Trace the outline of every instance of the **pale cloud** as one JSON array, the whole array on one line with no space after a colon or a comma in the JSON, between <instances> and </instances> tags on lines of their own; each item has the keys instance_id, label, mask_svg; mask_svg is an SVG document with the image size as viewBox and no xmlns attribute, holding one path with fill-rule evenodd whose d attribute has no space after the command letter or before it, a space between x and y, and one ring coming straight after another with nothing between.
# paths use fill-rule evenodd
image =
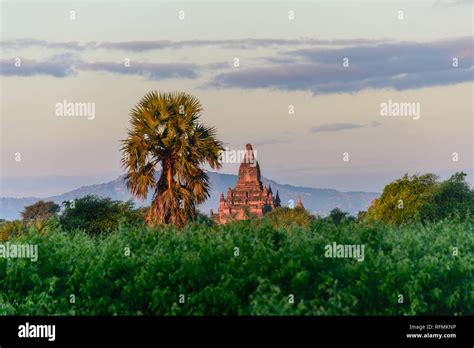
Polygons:
<instances>
[{"instance_id":1,"label":"pale cloud","mask_svg":"<svg viewBox=\"0 0 474 348\"><path fill-rule=\"evenodd\" d=\"M319 126L313 127L310 129L310 133L329 132L334 132L353 129L367 128L372 127L377 127L381 125L381 123L379 122L371 122L373 123L366 124L344 123L337 123L323 124Z\"/></svg>"},{"instance_id":2,"label":"pale cloud","mask_svg":"<svg viewBox=\"0 0 474 348\"><path fill-rule=\"evenodd\" d=\"M18 61L14 58L0 60L0 75L7 76L31 76L35 75L52 76L58 78L64 78L74 76L81 71L85 71L106 72L119 75L134 75L143 76L151 80L157 80L177 78L178 79L195 79L199 76L198 72L199 66L193 64L177 63L156 63L132 62L129 66L125 66L123 62L119 63L115 62L85 62L66 54L66 55L55 56L41 61L28 59L24 59L20 57L19 66L15 65ZM204 65L203 69L208 68Z\"/></svg>"},{"instance_id":3,"label":"pale cloud","mask_svg":"<svg viewBox=\"0 0 474 348\"><path fill-rule=\"evenodd\" d=\"M104 61L100 62L75 59L50 59L43 61L25 60L25 66L20 69L12 65L12 61L1 61L0 75L12 76L48 75L58 77L68 77L81 70L104 72L120 75L133 75L142 76L150 80L157 80L174 78L199 79L202 72L211 72L210 82L200 78L201 87L254 89L259 88L293 91L308 91L315 95L339 93L351 93L369 89L393 89L398 90L415 89L474 81L473 50L473 41L471 37L428 42L400 42L357 39L349 40L328 40L306 39L291 40L279 39L251 39L162 41L91 42L82 44L74 41L68 42L50 42L42 40L26 39L3 42L6 47L37 45L61 49L66 52L69 47L75 51L99 48L117 50L128 50L140 52L154 49L192 47L199 49L204 46L238 47L242 48L271 47L276 50L274 55L268 56L268 50L253 59L253 63L235 70L225 71L231 64L211 61L204 64L186 63L160 63L134 61L128 68L121 62ZM306 46L283 51L282 47L299 46ZM347 58L348 67L343 66L343 58ZM458 62L457 68L452 65L454 57Z\"/></svg>"},{"instance_id":4,"label":"pale cloud","mask_svg":"<svg viewBox=\"0 0 474 348\"><path fill-rule=\"evenodd\" d=\"M251 38L236 39L188 40L141 40L119 41L106 41L100 42L92 41L83 43L76 41L66 41L62 42L54 41L42 40L31 38L21 38L23 39L5 40L0 43L1 48L17 49L33 47L38 47L52 49L71 50L78 51L104 49L105 50L116 50L138 52L167 49L177 49L199 47L216 47L234 49L253 49L265 47L315 46L332 46L365 45L376 44L384 41L381 40L361 39L339 39L327 40L310 38L294 39Z\"/></svg>"},{"instance_id":5,"label":"pale cloud","mask_svg":"<svg viewBox=\"0 0 474 348\"><path fill-rule=\"evenodd\" d=\"M32 38L21 38L23 39L7 40L3 40L0 44L0 48L9 49L19 49L33 47L37 47L53 49L66 50L71 50L78 51L86 49L86 47L90 47L89 44L82 44L76 41L69 41L57 42L45 40L36 39Z\"/></svg>"},{"instance_id":6,"label":"pale cloud","mask_svg":"<svg viewBox=\"0 0 474 348\"><path fill-rule=\"evenodd\" d=\"M357 92L366 89L378 89L389 88L397 90L413 89L474 81L472 37L462 38L424 43L410 42L386 43L374 45L362 45L340 48L307 48L284 52L282 56L294 60L284 59L273 64L242 69L217 75L208 85L220 88L265 88L294 91L309 91L316 95L321 94ZM458 67L453 67L453 58L458 58ZM348 58L348 67L343 66L343 58Z\"/></svg>"},{"instance_id":7,"label":"pale cloud","mask_svg":"<svg viewBox=\"0 0 474 348\"><path fill-rule=\"evenodd\" d=\"M80 63L80 70L85 70L101 72L107 72L116 74L131 75L137 75L144 76L152 80L157 80L175 78L183 78L194 79L198 77L198 66L193 64L177 63L144 63L134 62L125 67L123 63L119 64L115 62L95 62L91 63Z\"/></svg>"},{"instance_id":8,"label":"pale cloud","mask_svg":"<svg viewBox=\"0 0 474 348\"><path fill-rule=\"evenodd\" d=\"M291 141L290 139L274 138L269 138L271 139L267 139L254 141L250 142L256 147L261 146L272 145L290 143Z\"/></svg>"},{"instance_id":9,"label":"pale cloud","mask_svg":"<svg viewBox=\"0 0 474 348\"><path fill-rule=\"evenodd\" d=\"M60 55L51 57L42 61L18 57L0 60L0 75L7 76L25 76L44 75L62 78L75 75L77 71L74 66L74 60L71 56L67 55Z\"/></svg>"},{"instance_id":10,"label":"pale cloud","mask_svg":"<svg viewBox=\"0 0 474 348\"><path fill-rule=\"evenodd\" d=\"M473 4L473 0L436 0L434 4L436 6L448 6L446 7L465 5L471 5Z\"/></svg>"}]
</instances>

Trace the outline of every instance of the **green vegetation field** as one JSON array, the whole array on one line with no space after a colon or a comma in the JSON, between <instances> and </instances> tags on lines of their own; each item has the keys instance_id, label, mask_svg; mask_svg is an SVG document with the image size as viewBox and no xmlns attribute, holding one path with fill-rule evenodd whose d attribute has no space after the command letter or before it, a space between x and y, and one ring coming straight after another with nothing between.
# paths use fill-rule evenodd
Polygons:
<instances>
[{"instance_id":1,"label":"green vegetation field","mask_svg":"<svg viewBox=\"0 0 474 348\"><path fill-rule=\"evenodd\" d=\"M240 221L221 226L208 227L204 224L192 223L179 230L172 227L156 228L122 226L115 232L103 235L92 236L79 231L63 231L59 224L55 223L39 233L33 228L22 236L11 239L10 243L38 243L39 255L37 263L27 259L0 259L0 315L335 315L357 315L474 314L473 252L474 246L474 218L462 220L455 218L425 225L412 223L396 226L346 222L336 225L321 219L312 220L308 227L273 227L269 220ZM365 244L365 259L362 263L354 259L326 258L324 254L325 244ZM294 295L294 303L289 302L290 295ZM180 295L184 295L184 303L180 303ZM403 295L403 303L399 303L399 295ZM71 303L71 295L75 296L75 303Z\"/></svg>"}]
</instances>

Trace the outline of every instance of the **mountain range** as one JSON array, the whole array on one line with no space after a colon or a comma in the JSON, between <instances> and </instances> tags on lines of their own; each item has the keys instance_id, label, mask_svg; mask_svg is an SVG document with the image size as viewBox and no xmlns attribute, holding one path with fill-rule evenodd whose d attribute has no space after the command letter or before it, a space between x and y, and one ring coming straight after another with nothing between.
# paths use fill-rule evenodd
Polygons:
<instances>
[{"instance_id":1,"label":"mountain range","mask_svg":"<svg viewBox=\"0 0 474 348\"><path fill-rule=\"evenodd\" d=\"M278 191L283 205L288 205L290 200L296 201L300 194L306 210L322 215L327 215L331 209L337 207L355 216L361 210L366 210L373 199L377 198L381 194L373 192L343 192L332 189L324 189L281 184L266 178L262 178L263 185L271 185L274 194ZM123 175L114 180L100 184L84 186L79 188L59 195L47 197L28 197L20 198L0 197L0 218L9 220L18 219L23 208L40 200L51 201L60 204L64 201L83 197L87 195L96 195L102 197L109 197L114 200L120 200L124 201L133 199L126 187ZM234 187L237 181L237 175L208 172L210 178L211 188L210 197L199 208L201 212L208 214L211 208L217 211L220 193L226 192L228 187ZM148 199L144 202L134 200L137 206L149 204L151 199L150 193Z\"/></svg>"}]
</instances>

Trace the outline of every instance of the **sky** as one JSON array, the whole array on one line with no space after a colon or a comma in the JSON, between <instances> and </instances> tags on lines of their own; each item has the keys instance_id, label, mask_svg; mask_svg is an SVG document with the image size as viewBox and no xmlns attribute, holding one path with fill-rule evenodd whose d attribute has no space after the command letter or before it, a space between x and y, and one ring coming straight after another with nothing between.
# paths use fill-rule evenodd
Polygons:
<instances>
[{"instance_id":1,"label":"sky","mask_svg":"<svg viewBox=\"0 0 474 348\"><path fill-rule=\"evenodd\" d=\"M473 2L461 0L375 1L336 1L294 2L215 2L111 1L1 2L0 87L0 197L51 196L85 185L112 180L123 173L120 164L120 141L126 137L130 110L148 91L184 91L198 97L204 108L202 121L217 128L219 137L231 151L244 149L246 143L252 143L264 176L281 183L349 191L381 191L386 184L404 174L432 172L444 178L458 171L468 172L471 183L473 172L473 83L474 79L473 26ZM56 104L65 102L94 104L94 117L58 117ZM388 105L414 105L405 116L382 116L381 107ZM225 164L220 172L237 174L238 164Z\"/></svg>"}]
</instances>

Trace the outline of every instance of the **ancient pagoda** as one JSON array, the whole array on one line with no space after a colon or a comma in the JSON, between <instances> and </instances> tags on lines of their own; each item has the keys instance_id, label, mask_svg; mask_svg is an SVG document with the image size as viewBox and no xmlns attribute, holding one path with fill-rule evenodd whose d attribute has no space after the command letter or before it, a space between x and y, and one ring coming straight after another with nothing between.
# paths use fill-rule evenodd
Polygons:
<instances>
[{"instance_id":1,"label":"ancient pagoda","mask_svg":"<svg viewBox=\"0 0 474 348\"><path fill-rule=\"evenodd\" d=\"M247 144L243 160L240 166L237 183L234 189L228 188L226 197L221 193L218 211L215 215L211 208L211 218L218 223L225 223L229 221L246 219L252 216L261 217L266 213L275 208L280 206L280 200L278 192L274 198L271 186L267 187L262 184L259 164L256 159L251 144Z\"/></svg>"}]
</instances>

